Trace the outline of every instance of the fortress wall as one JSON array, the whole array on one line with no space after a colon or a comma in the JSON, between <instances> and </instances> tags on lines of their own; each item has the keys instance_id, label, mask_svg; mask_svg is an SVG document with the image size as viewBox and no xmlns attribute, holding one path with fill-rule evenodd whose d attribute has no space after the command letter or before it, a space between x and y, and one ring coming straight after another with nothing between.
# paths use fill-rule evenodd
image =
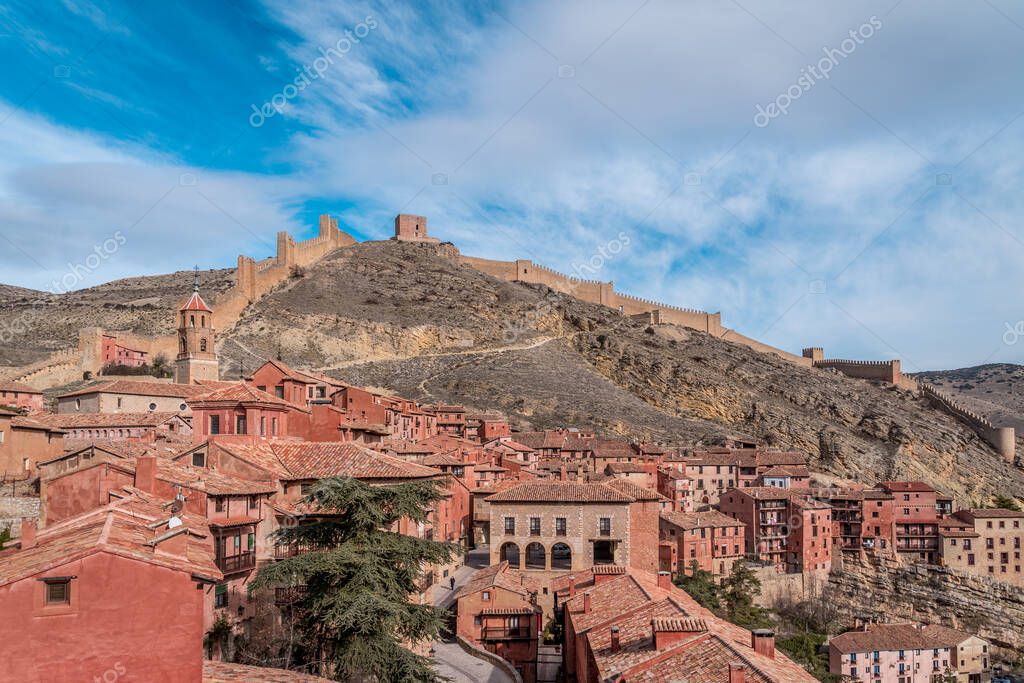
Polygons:
<instances>
[{"instance_id":1,"label":"fortress wall","mask_svg":"<svg viewBox=\"0 0 1024 683\"><path fill-rule=\"evenodd\" d=\"M812 363L811 359L796 355L758 341L748 337L728 328L722 328L721 339L747 346L757 351L765 353L772 353L792 362L805 367L812 367Z\"/></svg>"},{"instance_id":2,"label":"fortress wall","mask_svg":"<svg viewBox=\"0 0 1024 683\"><path fill-rule=\"evenodd\" d=\"M986 418L970 410L948 395L925 383L920 383L921 393L940 407L969 425L977 434L994 448L1003 457L1005 461L1012 464L1015 460L1016 437L1014 427L998 427L994 425Z\"/></svg>"},{"instance_id":3,"label":"fortress wall","mask_svg":"<svg viewBox=\"0 0 1024 683\"><path fill-rule=\"evenodd\" d=\"M815 367L835 369L848 376L862 379L882 381L899 385L902 374L899 360L877 361L834 360L830 359L813 362Z\"/></svg>"},{"instance_id":4,"label":"fortress wall","mask_svg":"<svg viewBox=\"0 0 1024 683\"><path fill-rule=\"evenodd\" d=\"M502 261L479 258L462 255L458 258L460 262L482 272L496 278L508 281L514 281L516 278L516 263L509 261Z\"/></svg>"}]
</instances>

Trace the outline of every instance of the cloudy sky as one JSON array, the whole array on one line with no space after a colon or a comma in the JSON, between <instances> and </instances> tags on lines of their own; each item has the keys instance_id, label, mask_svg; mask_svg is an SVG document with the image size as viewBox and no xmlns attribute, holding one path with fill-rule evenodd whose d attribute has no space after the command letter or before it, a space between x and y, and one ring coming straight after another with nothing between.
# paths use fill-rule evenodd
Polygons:
<instances>
[{"instance_id":1,"label":"cloudy sky","mask_svg":"<svg viewBox=\"0 0 1024 683\"><path fill-rule=\"evenodd\" d=\"M902 358L907 369L947 368L1024 359L1024 192L1024 6L1011 0L794 1L677 0L495 3L349 2L177 3L65 1L0 5L0 282L48 290L72 271L78 288L133 274L233 265L237 253L270 256L278 229L309 237L320 213L331 212L359 239L388 237L396 212L427 214L432 233L477 256L530 259L565 272L581 271L639 296L722 313L725 325L789 350L819 344L831 358ZM626 236L629 245L612 255L608 246Z\"/></svg>"}]
</instances>

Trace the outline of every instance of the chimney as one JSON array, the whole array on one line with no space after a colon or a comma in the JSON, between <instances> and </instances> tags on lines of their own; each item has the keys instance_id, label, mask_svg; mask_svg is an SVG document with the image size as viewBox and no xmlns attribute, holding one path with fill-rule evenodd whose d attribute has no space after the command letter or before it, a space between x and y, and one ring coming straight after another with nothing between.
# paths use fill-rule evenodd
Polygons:
<instances>
[{"instance_id":1,"label":"chimney","mask_svg":"<svg viewBox=\"0 0 1024 683\"><path fill-rule=\"evenodd\" d=\"M771 659L774 659L775 651L775 635L773 631L769 629L756 629L751 632L751 647L758 653Z\"/></svg>"},{"instance_id":2,"label":"chimney","mask_svg":"<svg viewBox=\"0 0 1024 683\"><path fill-rule=\"evenodd\" d=\"M156 466L157 462L156 456L151 455L139 456L136 461L135 483L135 487L142 491L149 493L155 493Z\"/></svg>"},{"instance_id":3,"label":"chimney","mask_svg":"<svg viewBox=\"0 0 1024 683\"><path fill-rule=\"evenodd\" d=\"M619 628L616 624L611 627L611 640L610 651L614 653L620 651L620 645Z\"/></svg>"},{"instance_id":4,"label":"chimney","mask_svg":"<svg viewBox=\"0 0 1024 683\"><path fill-rule=\"evenodd\" d=\"M664 590L669 590L672 584L671 580L671 576L670 572L666 571L659 571L657 581L658 587Z\"/></svg>"},{"instance_id":5,"label":"chimney","mask_svg":"<svg viewBox=\"0 0 1024 683\"><path fill-rule=\"evenodd\" d=\"M563 461L560 466L560 472L559 477L560 481L567 481L567 471L565 462Z\"/></svg>"},{"instance_id":6,"label":"chimney","mask_svg":"<svg viewBox=\"0 0 1024 683\"><path fill-rule=\"evenodd\" d=\"M21 530L20 545L21 549L33 548L36 544L36 539L37 523L35 519L22 518L21 523Z\"/></svg>"},{"instance_id":7,"label":"chimney","mask_svg":"<svg viewBox=\"0 0 1024 683\"><path fill-rule=\"evenodd\" d=\"M575 575L570 575L568 579L568 597L570 598L574 597L575 593L575 585L576 579Z\"/></svg>"},{"instance_id":8,"label":"chimney","mask_svg":"<svg viewBox=\"0 0 1024 683\"><path fill-rule=\"evenodd\" d=\"M746 666L740 663L729 663L729 683L745 683Z\"/></svg>"},{"instance_id":9,"label":"chimney","mask_svg":"<svg viewBox=\"0 0 1024 683\"><path fill-rule=\"evenodd\" d=\"M591 609L591 594L588 592L584 594L584 614L590 613Z\"/></svg>"}]
</instances>

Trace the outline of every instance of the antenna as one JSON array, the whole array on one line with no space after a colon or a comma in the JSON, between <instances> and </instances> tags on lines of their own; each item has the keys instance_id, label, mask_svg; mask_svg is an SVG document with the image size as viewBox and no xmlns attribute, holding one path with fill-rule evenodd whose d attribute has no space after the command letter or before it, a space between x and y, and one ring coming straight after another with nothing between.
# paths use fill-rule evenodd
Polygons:
<instances>
[{"instance_id":1,"label":"antenna","mask_svg":"<svg viewBox=\"0 0 1024 683\"><path fill-rule=\"evenodd\" d=\"M194 265L194 292L199 293L199 270L198 265Z\"/></svg>"}]
</instances>

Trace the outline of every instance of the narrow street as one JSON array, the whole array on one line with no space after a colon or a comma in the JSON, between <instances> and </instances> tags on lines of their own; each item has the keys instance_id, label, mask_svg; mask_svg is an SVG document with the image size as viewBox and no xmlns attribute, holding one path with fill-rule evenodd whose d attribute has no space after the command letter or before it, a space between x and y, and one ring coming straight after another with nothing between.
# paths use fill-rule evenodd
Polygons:
<instances>
[{"instance_id":1,"label":"narrow street","mask_svg":"<svg viewBox=\"0 0 1024 683\"><path fill-rule=\"evenodd\" d=\"M432 647L438 673L457 683L513 683L513 679L501 669L486 661L468 654L453 638L447 640L435 642ZM489 561L488 549L484 547L468 552L466 556L466 564L455 572L455 589L451 590L445 579L434 587L434 604L441 607L448 608L454 604L454 596L478 568L487 566Z\"/></svg>"}]
</instances>

